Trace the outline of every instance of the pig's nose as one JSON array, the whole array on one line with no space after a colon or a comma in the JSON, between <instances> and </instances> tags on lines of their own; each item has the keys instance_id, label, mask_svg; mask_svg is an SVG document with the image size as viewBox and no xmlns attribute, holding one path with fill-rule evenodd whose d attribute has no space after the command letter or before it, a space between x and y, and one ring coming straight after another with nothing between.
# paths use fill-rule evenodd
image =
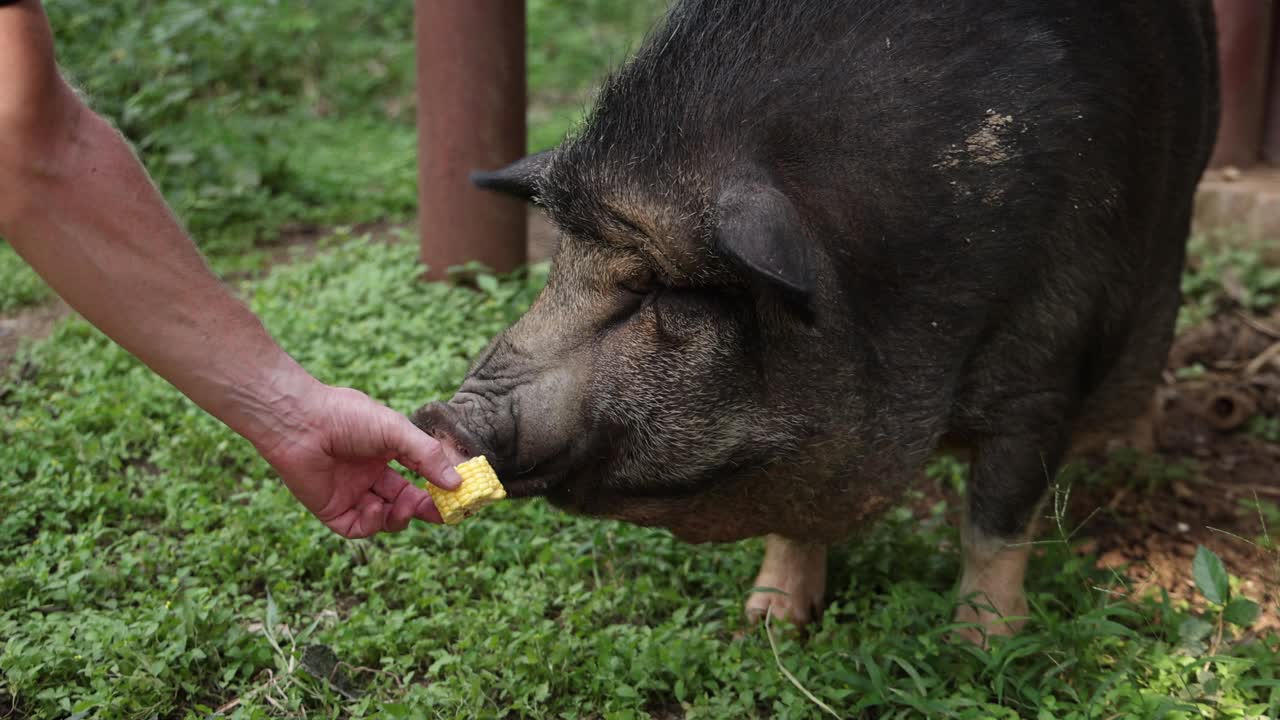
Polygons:
<instances>
[{"instance_id":1,"label":"pig's nose","mask_svg":"<svg viewBox=\"0 0 1280 720\"><path fill-rule=\"evenodd\" d=\"M412 422L425 432L433 436L443 444L451 462L457 464L477 455L490 454L483 443L467 430L457 409L449 404L441 402L433 402L417 410L411 417Z\"/></svg>"}]
</instances>

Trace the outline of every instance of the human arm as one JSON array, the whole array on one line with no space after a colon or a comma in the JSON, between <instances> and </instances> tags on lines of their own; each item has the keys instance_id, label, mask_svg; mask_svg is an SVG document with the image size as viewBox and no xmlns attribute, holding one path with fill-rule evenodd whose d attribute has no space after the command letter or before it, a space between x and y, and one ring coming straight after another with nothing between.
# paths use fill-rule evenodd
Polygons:
<instances>
[{"instance_id":1,"label":"human arm","mask_svg":"<svg viewBox=\"0 0 1280 720\"><path fill-rule=\"evenodd\" d=\"M438 522L439 517L428 495L386 465L393 458L446 488L460 481L440 444L414 427L407 418L351 389L329 387L313 378L278 346L259 321L212 273L119 133L84 104L61 78L55 65L51 32L39 1L26 0L0 9L0 234L78 312L199 405L252 443L304 505L336 532L351 538L404 528L412 517Z\"/></svg>"}]
</instances>

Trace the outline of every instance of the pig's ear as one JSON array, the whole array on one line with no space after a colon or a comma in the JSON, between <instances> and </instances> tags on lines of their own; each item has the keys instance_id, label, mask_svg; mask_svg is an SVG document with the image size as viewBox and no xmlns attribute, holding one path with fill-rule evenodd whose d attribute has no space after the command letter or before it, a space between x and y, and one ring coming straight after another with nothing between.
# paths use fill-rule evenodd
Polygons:
<instances>
[{"instance_id":1,"label":"pig's ear","mask_svg":"<svg viewBox=\"0 0 1280 720\"><path fill-rule=\"evenodd\" d=\"M479 188L500 192L517 197L525 201L536 202L539 186L550 166L553 156L554 150L547 150L523 158L504 168L493 171L474 171L470 176L472 182Z\"/></svg>"},{"instance_id":2,"label":"pig's ear","mask_svg":"<svg viewBox=\"0 0 1280 720\"><path fill-rule=\"evenodd\" d=\"M765 184L750 183L730 187L723 191L717 203L718 224L716 233L719 247L741 265L807 307L815 291L814 262L811 248L803 233L798 215L788 198L775 188Z\"/></svg>"}]
</instances>

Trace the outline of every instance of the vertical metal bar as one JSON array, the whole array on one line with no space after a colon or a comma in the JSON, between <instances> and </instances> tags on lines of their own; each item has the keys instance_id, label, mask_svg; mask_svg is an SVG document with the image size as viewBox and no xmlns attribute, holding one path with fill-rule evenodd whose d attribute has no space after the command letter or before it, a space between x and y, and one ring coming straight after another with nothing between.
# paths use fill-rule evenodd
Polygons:
<instances>
[{"instance_id":1,"label":"vertical metal bar","mask_svg":"<svg viewBox=\"0 0 1280 720\"><path fill-rule=\"evenodd\" d=\"M1217 18L1222 88L1222 115L1218 139L1210 164L1213 168L1230 165L1247 168L1261 159L1264 116L1266 108L1272 22L1272 3L1259 0L1214 0Z\"/></svg>"},{"instance_id":2,"label":"vertical metal bar","mask_svg":"<svg viewBox=\"0 0 1280 720\"><path fill-rule=\"evenodd\" d=\"M444 279L448 268L475 259L499 271L509 271L526 261L526 209L520 201L474 188L467 177L472 170L500 168L526 154L525 4L523 0L415 0L421 259L428 265L427 279Z\"/></svg>"},{"instance_id":3,"label":"vertical metal bar","mask_svg":"<svg viewBox=\"0 0 1280 720\"><path fill-rule=\"evenodd\" d=\"M1273 11L1271 30L1271 49L1269 78L1266 103L1266 116L1264 127L1262 155L1264 161L1272 165L1280 165L1280 13Z\"/></svg>"}]
</instances>

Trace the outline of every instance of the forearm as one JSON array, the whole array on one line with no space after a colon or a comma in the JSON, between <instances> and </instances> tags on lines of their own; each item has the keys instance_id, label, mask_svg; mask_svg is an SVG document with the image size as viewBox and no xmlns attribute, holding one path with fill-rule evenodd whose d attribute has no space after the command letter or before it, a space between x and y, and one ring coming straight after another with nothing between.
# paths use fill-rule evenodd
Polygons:
<instances>
[{"instance_id":1,"label":"forearm","mask_svg":"<svg viewBox=\"0 0 1280 720\"><path fill-rule=\"evenodd\" d=\"M70 305L197 403L253 443L299 501L334 531L351 538L404 529L412 518L441 522L429 495L386 464L393 458L444 488L455 488L461 481L446 450L400 414L353 390L325 386L310 376L275 343L256 317L213 275L122 137L77 98L56 72L51 31L38 0L0 7L0 232Z\"/></svg>"},{"instance_id":2,"label":"forearm","mask_svg":"<svg viewBox=\"0 0 1280 720\"><path fill-rule=\"evenodd\" d=\"M206 410L261 447L272 443L282 426L287 426L299 397L314 387L315 381L273 341L256 317L212 274L121 136L102 119L71 97L72 109L47 153L34 154L16 170L17 190L9 195L9 207L0 214L0 233L72 307Z\"/></svg>"}]
</instances>

